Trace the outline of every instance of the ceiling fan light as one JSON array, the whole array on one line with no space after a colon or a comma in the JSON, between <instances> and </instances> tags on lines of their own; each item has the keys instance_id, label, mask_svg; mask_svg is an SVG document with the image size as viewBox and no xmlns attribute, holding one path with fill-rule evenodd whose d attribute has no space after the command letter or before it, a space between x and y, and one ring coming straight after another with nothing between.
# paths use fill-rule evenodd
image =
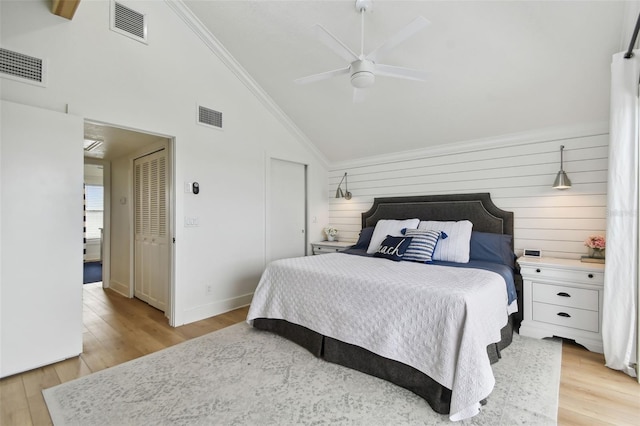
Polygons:
<instances>
[{"instance_id":1,"label":"ceiling fan light","mask_svg":"<svg viewBox=\"0 0 640 426\"><path fill-rule=\"evenodd\" d=\"M351 79L351 83L353 87L358 88L366 88L370 87L374 84L375 80L375 76L372 72L366 71L357 72L352 74Z\"/></svg>"}]
</instances>

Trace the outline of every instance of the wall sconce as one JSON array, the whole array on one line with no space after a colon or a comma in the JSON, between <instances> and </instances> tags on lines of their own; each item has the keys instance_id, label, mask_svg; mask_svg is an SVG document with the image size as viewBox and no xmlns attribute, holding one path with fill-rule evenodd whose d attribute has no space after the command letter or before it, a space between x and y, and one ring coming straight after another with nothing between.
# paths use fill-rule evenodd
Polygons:
<instances>
[{"instance_id":1,"label":"wall sconce","mask_svg":"<svg viewBox=\"0 0 640 426\"><path fill-rule=\"evenodd\" d=\"M344 198L348 200L352 199L352 193L348 191L347 178L347 173L345 172L340 182L336 192L335 198ZM341 185L344 180L345 186L345 192L342 191L341 186Z\"/></svg>"},{"instance_id":2,"label":"wall sconce","mask_svg":"<svg viewBox=\"0 0 640 426\"><path fill-rule=\"evenodd\" d=\"M570 180L567 175L563 169L563 155L564 145L561 145L560 149L561 159L561 168L557 175L552 188L559 189L566 189L571 188L572 185Z\"/></svg>"}]
</instances>

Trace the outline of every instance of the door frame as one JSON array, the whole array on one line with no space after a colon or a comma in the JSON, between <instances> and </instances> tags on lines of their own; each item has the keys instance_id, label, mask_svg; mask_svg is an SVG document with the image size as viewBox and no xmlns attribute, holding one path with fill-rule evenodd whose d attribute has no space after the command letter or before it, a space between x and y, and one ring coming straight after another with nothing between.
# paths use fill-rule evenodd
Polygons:
<instances>
[{"instance_id":1,"label":"door frame","mask_svg":"<svg viewBox=\"0 0 640 426\"><path fill-rule=\"evenodd\" d=\"M103 160L89 157L84 157L84 164L103 165L103 222L102 260L102 288L109 288L110 276L110 260L111 226L111 162L107 160Z\"/></svg>"},{"instance_id":2,"label":"door frame","mask_svg":"<svg viewBox=\"0 0 640 426\"><path fill-rule=\"evenodd\" d=\"M271 180L271 161L275 160L298 164L304 167L304 244L304 251L305 257L309 252L309 240L308 231L309 227L308 218L308 181L308 170L309 166L307 163L265 153L265 220L264 225L265 229L264 252L264 268L271 261L271 252L270 243L272 235L271 236L270 222L271 218L270 214L271 210L272 195Z\"/></svg>"},{"instance_id":3,"label":"door frame","mask_svg":"<svg viewBox=\"0 0 640 426\"><path fill-rule=\"evenodd\" d=\"M175 298L176 289L175 266L176 196L176 187L175 183L176 175L176 169L175 148L176 140L175 136L111 123L86 117L83 121L103 126L117 128L139 133L156 136L167 140L157 143L152 143L137 150L127 154L128 162L128 200L133 200L133 165L135 158L157 151L160 146L167 150L167 180L169 187L168 227L170 248L169 253L169 292L165 314L170 325L175 327L175 311L176 307ZM128 202L129 234L129 272L128 294L122 294L133 299L134 287L135 235L134 222L134 208L132 202ZM109 218L109 251L110 253L111 225ZM111 217L111 201L110 199L108 216ZM103 287L105 286L104 281L104 266L103 269ZM111 185L109 181L109 193L111 190ZM108 177L111 181L111 170Z\"/></svg>"}]
</instances>

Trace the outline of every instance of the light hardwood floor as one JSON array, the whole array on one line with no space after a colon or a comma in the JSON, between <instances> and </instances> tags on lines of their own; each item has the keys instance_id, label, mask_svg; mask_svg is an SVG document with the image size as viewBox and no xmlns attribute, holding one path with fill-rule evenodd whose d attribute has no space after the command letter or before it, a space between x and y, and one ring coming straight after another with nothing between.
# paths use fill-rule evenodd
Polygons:
<instances>
[{"instance_id":1,"label":"light hardwood floor","mask_svg":"<svg viewBox=\"0 0 640 426\"><path fill-rule=\"evenodd\" d=\"M51 421L41 390L127 361L201 335L217 330L244 320L247 314L247 308L238 309L228 313L177 328L173 328L168 325L163 313L136 299L128 299L108 290L103 290L100 284L84 285L84 342L83 353L78 357L0 380L0 425L6 426L39 425L50 425ZM640 385L633 379L621 373L604 367L602 355L591 353L577 346L565 343L563 347L563 356L558 418L558 425L640 425Z\"/></svg>"}]
</instances>

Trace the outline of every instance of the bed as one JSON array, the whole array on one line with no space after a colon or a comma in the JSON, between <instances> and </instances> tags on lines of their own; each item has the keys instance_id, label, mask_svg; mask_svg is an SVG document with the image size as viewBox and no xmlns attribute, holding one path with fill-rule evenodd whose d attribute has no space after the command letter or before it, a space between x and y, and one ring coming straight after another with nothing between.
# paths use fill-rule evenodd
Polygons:
<instances>
[{"instance_id":1,"label":"bed","mask_svg":"<svg viewBox=\"0 0 640 426\"><path fill-rule=\"evenodd\" d=\"M268 265L256 290L247 321L256 328L277 333L306 348L318 357L389 381L420 395L437 413L448 414L453 421L475 416L493 388L494 381L490 365L499 360L501 350L508 346L521 320L521 295L522 282L513 253L513 213L501 210L492 202L489 193L376 198L370 210L362 214L362 230L359 242L344 252L275 261ZM504 258L510 258L509 266L498 266L481 259L485 253L493 261L493 254L487 252L474 258L479 249L472 237L469 263L434 261L427 264L412 262L394 262L372 256L366 249L373 232L389 222L406 220L448 222L472 222L474 238L499 238L506 245Z\"/></svg>"}]
</instances>

